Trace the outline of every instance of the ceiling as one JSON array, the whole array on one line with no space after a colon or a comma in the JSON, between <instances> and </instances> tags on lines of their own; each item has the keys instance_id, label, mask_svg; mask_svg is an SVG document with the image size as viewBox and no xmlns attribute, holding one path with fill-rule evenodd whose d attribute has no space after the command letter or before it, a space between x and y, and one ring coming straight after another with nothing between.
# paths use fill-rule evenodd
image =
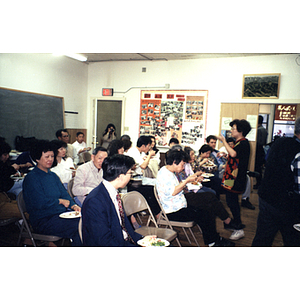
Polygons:
<instances>
[{"instance_id":1,"label":"ceiling","mask_svg":"<svg viewBox=\"0 0 300 300\"><path fill-rule=\"evenodd\" d=\"M271 55L284 54L282 53L79 53L84 56L87 57L87 61L84 63L104 62L111 61L158 61L181 60L192 59L209 58L213 58L236 57L256 56L265 55Z\"/></svg>"}]
</instances>

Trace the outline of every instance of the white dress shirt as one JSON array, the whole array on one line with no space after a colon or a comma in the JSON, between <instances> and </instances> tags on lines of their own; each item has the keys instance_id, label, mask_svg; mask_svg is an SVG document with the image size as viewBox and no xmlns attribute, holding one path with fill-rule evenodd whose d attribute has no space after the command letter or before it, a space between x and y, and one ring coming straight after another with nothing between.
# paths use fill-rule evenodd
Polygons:
<instances>
[{"instance_id":1,"label":"white dress shirt","mask_svg":"<svg viewBox=\"0 0 300 300\"><path fill-rule=\"evenodd\" d=\"M119 210L118 203L117 199L116 199L118 192L111 184L111 183L103 179L103 184L107 190L114 205L121 225L121 218ZM126 239L128 235L127 234L124 230L122 230L124 238L125 239Z\"/></svg>"},{"instance_id":2,"label":"white dress shirt","mask_svg":"<svg viewBox=\"0 0 300 300\"><path fill-rule=\"evenodd\" d=\"M72 168L74 168L74 164L72 159L69 156L66 160L62 159L60 163L59 163L54 167L49 170L55 173L56 173L62 182L63 183L68 183L72 178L72 172L76 170L69 169Z\"/></svg>"},{"instance_id":3,"label":"white dress shirt","mask_svg":"<svg viewBox=\"0 0 300 300\"><path fill-rule=\"evenodd\" d=\"M83 158L82 153L78 154L79 151L87 147L85 142L83 141L82 143L78 143L78 141L76 141L72 144L73 148L74 154L75 159L74 157L74 163L76 164L84 162Z\"/></svg>"},{"instance_id":4,"label":"white dress shirt","mask_svg":"<svg viewBox=\"0 0 300 300\"><path fill-rule=\"evenodd\" d=\"M137 148L138 147L131 147L128 151L123 154L130 156L134 159L136 164L138 164L137 168L134 170L133 175L143 175L142 170L139 166L140 165L144 162L143 156L142 155Z\"/></svg>"}]
</instances>

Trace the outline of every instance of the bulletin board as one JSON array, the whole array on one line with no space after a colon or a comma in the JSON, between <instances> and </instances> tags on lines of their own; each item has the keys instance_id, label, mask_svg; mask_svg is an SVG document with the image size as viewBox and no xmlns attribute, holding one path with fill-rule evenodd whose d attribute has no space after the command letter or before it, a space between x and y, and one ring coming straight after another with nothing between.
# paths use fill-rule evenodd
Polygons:
<instances>
[{"instance_id":1,"label":"bulletin board","mask_svg":"<svg viewBox=\"0 0 300 300\"><path fill-rule=\"evenodd\" d=\"M189 146L197 150L204 142L206 130L207 114L208 91L202 90L144 90L141 91L140 110L140 135L155 135L157 146L167 146L170 138L177 138L181 144Z\"/></svg>"}]
</instances>

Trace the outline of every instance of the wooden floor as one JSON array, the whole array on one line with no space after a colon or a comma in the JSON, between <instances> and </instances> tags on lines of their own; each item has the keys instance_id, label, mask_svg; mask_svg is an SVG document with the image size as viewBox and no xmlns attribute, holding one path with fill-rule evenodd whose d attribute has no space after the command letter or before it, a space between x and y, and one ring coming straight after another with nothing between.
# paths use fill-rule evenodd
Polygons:
<instances>
[{"instance_id":1,"label":"wooden floor","mask_svg":"<svg viewBox=\"0 0 300 300\"><path fill-rule=\"evenodd\" d=\"M250 197L250 202L257 208L254 210L250 210L246 208L241 207L241 215L242 221L246 226L244 230L245 232L245 237L235 242L236 247L250 247L256 231L256 226L258 211L258 199L257 190L253 190ZM15 224L11 224L4 227L0 227L0 247L12 247L17 246L18 235L19 233L19 228ZM190 245L181 229L176 228L178 231L180 241L183 247L195 247L196 244L190 235L190 238L192 242ZM231 231L225 230L223 227L223 223L218 217L216 220L217 226L217 230L223 238L227 238L231 235ZM196 226L192 229L201 247L202 246L205 246L203 240L202 235L199 231L198 227ZM282 238L279 232L274 240L273 247L279 247L283 246ZM221 200L228 212L230 212L226 204L225 197L224 195L221 195ZM176 247L179 247L175 239L171 244ZM68 246L69 244L65 245Z\"/></svg>"},{"instance_id":2,"label":"wooden floor","mask_svg":"<svg viewBox=\"0 0 300 300\"><path fill-rule=\"evenodd\" d=\"M259 211L257 190L253 190L250 196L250 202L255 206L255 210L251 210L243 207L241 207L241 215L242 223L246 225L244 230L245 234L245 237L235 242L235 247L250 247L254 238L256 230L256 225L258 213ZM217 230L221 236L225 238L229 238L232 232L224 229L223 223L218 217L216 220ZM193 240L191 236L190 237L192 243L190 245L183 232L181 228L179 231L179 238L181 243L183 247L190 247L197 246ZM199 230L196 225L193 229L193 231L197 239L200 246L205 246L202 235L200 234ZM275 239L273 243L273 247L279 247L283 246L282 238L280 232L278 232ZM225 199L225 195L221 195L220 199L227 210L230 214L230 211L226 203ZM171 243L173 247L174 246L178 247L176 240Z\"/></svg>"}]
</instances>

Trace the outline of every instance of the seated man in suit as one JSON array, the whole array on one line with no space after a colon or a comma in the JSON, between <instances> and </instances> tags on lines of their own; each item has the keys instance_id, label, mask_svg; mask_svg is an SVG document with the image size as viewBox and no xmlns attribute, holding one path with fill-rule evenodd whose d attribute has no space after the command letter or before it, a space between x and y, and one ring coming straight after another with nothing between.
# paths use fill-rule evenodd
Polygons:
<instances>
[{"instance_id":1,"label":"seated man in suit","mask_svg":"<svg viewBox=\"0 0 300 300\"><path fill-rule=\"evenodd\" d=\"M88 195L83 204L82 211L82 228L83 242L84 246L97 246L114 247L135 246L138 240L142 238L141 234L135 233L122 207L120 197L117 190L126 186L130 179L132 172L131 168L134 166L135 162L133 158L124 155L117 154L106 158L102 164L103 174L103 182Z\"/></svg>"},{"instance_id":2,"label":"seated man in suit","mask_svg":"<svg viewBox=\"0 0 300 300\"><path fill-rule=\"evenodd\" d=\"M102 171L102 165L103 161L107 156L107 150L100 146L93 150L91 157L91 161L88 162L78 167L76 174L74 178L74 184L72 190L73 194L77 197L81 204L84 202L86 196L95 188L100 184L103 179L102 176L103 172Z\"/></svg>"}]
</instances>

